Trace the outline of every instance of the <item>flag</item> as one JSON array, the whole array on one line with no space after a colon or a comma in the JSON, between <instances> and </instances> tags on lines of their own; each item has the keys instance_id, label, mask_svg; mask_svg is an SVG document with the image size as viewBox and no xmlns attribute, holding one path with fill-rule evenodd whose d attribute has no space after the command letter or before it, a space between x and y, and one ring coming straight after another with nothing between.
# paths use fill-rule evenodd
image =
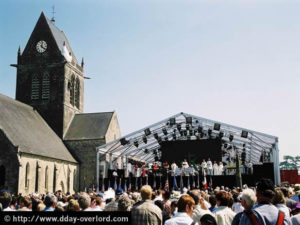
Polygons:
<instances>
[{"instance_id":1,"label":"flag","mask_svg":"<svg viewBox=\"0 0 300 225\"><path fill-rule=\"evenodd\" d=\"M196 187L195 182L194 176L192 176L192 187L195 188Z\"/></svg>"},{"instance_id":2,"label":"flag","mask_svg":"<svg viewBox=\"0 0 300 225\"><path fill-rule=\"evenodd\" d=\"M178 189L176 177L174 174L173 187L173 191L174 189L177 190Z\"/></svg>"},{"instance_id":3,"label":"flag","mask_svg":"<svg viewBox=\"0 0 300 225\"><path fill-rule=\"evenodd\" d=\"M128 189L131 190L131 177L129 175L129 182Z\"/></svg>"},{"instance_id":4,"label":"flag","mask_svg":"<svg viewBox=\"0 0 300 225\"><path fill-rule=\"evenodd\" d=\"M114 190L117 190L118 186L117 185L117 181L115 176L114 185Z\"/></svg>"},{"instance_id":5,"label":"flag","mask_svg":"<svg viewBox=\"0 0 300 225\"><path fill-rule=\"evenodd\" d=\"M190 184L190 179L188 175L187 178L187 189L190 190L191 189Z\"/></svg>"},{"instance_id":6,"label":"flag","mask_svg":"<svg viewBox=\"0 0 300 225\"><path fill-rule=\"evenodd\" d=\"M108 180L108 189L111 188L110 181L109 177Z\"/></svg>"},{"instance_id":7,"label":"flag","mask_svg":"<svg viewBox=\"0 0 300 225\"><path fill-rule=\"evenodd\" d=\"M197 188L200 188L200 181L199 177L199 173L198 171L197 178Z\"/></svg>"},{"instance_id":8,"label":"flag","mask_svg":"<svg viewBox=\"0 0 300 225\"><path fill-rule=\"evenodd\" d=\"M104 178L102 176L102 193L106 192L105 191L105 187Z\"/></svg>"},{"instance_id":9,"label":"flag","mask_svg":"<svg viewBox=\"0 0 300 225\"><path fill-rule=\"evenodd\" d=\"M159 181L160 181L159 185L159 189L163 189L162 188L161 176L159 176Z\"/></svg>"},{"instance_id":10,"label":"flag","mask_svg":"<svg viewBox=\"0 0 300 225\"><path fill-rule=\"evenodd\" d=\"M203 182L202 182L205 189L207 189L207 185L206 174L204 170L203 176L204 174Z\"/></svg>"},{"instance_id":11,"label":"flag","mask_svg":"<svg viewBox=\"0 0 300 225\"><path fill-rule=\"evenodd\" d=\"M164 190L168 191L169 189L169 183L167 178L166 180Z\"/></svg>"},{"instance_id":12,"label":"flag","mask_svg":"<svg viewBox=\"0 0 300 225\"><path fill-rule=\"evenodd\" d=\"M154 174L153 181L153 189L156 189L156 176Z\"/></svg>"},{"instance_id":13,"label":"flag","mask_svg":"<svg viewBox=\"0 0 300 225\"><path fill-rule=\"evenodd\" d=\"M182 173L180 176L180 190L182 194L183 192L183 182Z\"/></svg>"},{"instance_id":14,"label":"flag","mask_svg":"<svg viewBox=\"0 0 300 225\"><path fill-rule=\"evenodd\" d=\"M213 185L212 179L212 176L210 176L210 180L209 185L211 189Z\"/></svg>"},{"instance_id":15,"label":"flag","mask_svg":"<svg viewBox=\"0 0 300 225\"><path fill-rule=\"evenodd\" d=\"M126 180L124 178L124 192L127 192Z\"/></svg>"},{"instance_id":16,"label":"flag","mask_svg":"<svg viewBox=\"0 0 300 225\"><path fill-rule=\"evenodd\" d=\"M138 190L138 177L136 177L135 182L135 189Z\"/></svg>"}]
</instances>

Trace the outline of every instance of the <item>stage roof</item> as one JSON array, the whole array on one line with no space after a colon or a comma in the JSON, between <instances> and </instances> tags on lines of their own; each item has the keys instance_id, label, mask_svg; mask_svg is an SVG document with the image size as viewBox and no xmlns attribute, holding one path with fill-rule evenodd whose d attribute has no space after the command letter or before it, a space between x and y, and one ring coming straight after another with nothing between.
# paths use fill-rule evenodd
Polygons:
<instances>
[{"instance_id":1,"label":"stage roof","mask_svg":"<svg viewBox=\"0 0 300 225\"><path fill-rule=\"evenodd\" d=\"M174 115L163 120L122 137L104 145L98 147L97 150L100 154L112 154L115 158L125 156L147 162L152 162L161 156L161 152L160 143L164 141L183 140L190 140L216 138L221 138L222 142L222 150L225 154L229 154L233 151L237 150L240 155L244 148L247 156L247 160L255 164L260 162L262 154L267 161L275 162L277 166L278 152L278 138L274 136L224 123L207 119L181 112L181 113Z\"/></svg>"}]
</instances>

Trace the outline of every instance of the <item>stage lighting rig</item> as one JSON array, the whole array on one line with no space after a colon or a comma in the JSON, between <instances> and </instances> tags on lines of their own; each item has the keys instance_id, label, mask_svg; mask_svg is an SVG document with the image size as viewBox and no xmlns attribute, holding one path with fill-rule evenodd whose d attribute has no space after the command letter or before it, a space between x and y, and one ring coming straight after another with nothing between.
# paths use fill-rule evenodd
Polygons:
<instances>
[{"instance_id":1,"label":"stage lighting rig","mask_svg":"<svg viewBox=\"0 0 300 225\"><path fill-rule=\"evenodd\" d=\"M186 123L188 124L192 124L192 117L186 117Z\"/></svg>"},{"instance_id":2,"label":"stage lighting rig","mask_svg":"<svg viewBox=\"0 0 300 225\"><path fill-rule=\"evenodd\" d=\"M180 131L181 131L181 124L177 124L177 130Z\"/></svg>"},{"instance_id":3,"label":"stage lighting rig","mask_svg":"<svg viewBox=\"0 0 300 225\"><path fill-rule=\"evenodd\" d=\"M218 138L219 136L219 140L220 138L221 140L224 135L224 133L222 132L220 132Z\"/></svg>"},{"instance_id":4,"label":"stage lighting rig","mask_svg":"<svg viewBox=\"0 0 300 225\"><path fill-rule=\"evenodd\" d=\"M145 135L148 136L152 133L151 132L149 128L148 128L144 130Z\"/></svg>"},{"instance_id":5,"label":"stage lighting rig","mask_svg":"<svg viewBox=\"0 0 300 225\"><path fill-rule=\"evenodd\" d=\"M134 146L138 148L139 144L137 140L135 141L134 142Z\"/></svg>"},{"instance_id":6,"label":"stage lighting rig","mask_svg":"<svg viewBox=\"0 0 300 225\"><path fill-rule=\"evenodd\" d=\"M197 126L199 127L197 128L199 133L202 133L203 129L201 126Z\"/></svg>"},{"instance_id":7,"label":"stage lighting rig","mask_svg":"<svg viewBox=\"0 0 300 225\"><path fill-rule=\"evenodd\" d=\"M158 140L159 137L157 133L154 133L153 135L156 140Z\"/></svg>"},{"instance_id":8,"label":"stage lighting rig","mask_svg":"<svg viewBox=\"0 0 300 225\"><path fill-rule=\"evenodd\" d=\"M210 129L208 129L208 134L210 138L212 134L212 130Z\"/></svg>"},{"instance_id":9,"label":"stage lighting rig","mask_svg":"<svg viewBox=\"0 0 300 225\"><path fill-rule=\"evenodd\" d=\"M176 124L176 118L170 118L169 122L170 126L172 126Z\"/></svg>"},{"instance_id":10,"label":"stage lighting rig","mask_svg":"<svg viewBox=\"0 0 300 225\"><path fill-rule=\"evenodd\" d=\"M164 135L167 135L168 133L166 128L163 128L162 130Z\"/></svg>"},{"instance_id":11,"label":"stage lighting rig","mask_svg":"<svg viewBox=\"0 0 300 225\"><path fill-rule=\"evenodd\" d=\"M128 139L127 141L126 138L121 138L123 139L120 139L121 146L122 144L123 146L129 143Z\"/></svg>"},{"instance_id":12,"label":"stage lighting rig","mask_svg":"<svg viewBox=\"0 0 300 225\"><path fill-rule=\"evenodd\" d=\"M143 136L143 141L146 145L147 143L147 137L145 136Z\"/></svg>"},{"instance_id":13,"label":"stage lighting rig","mask_svg":"<svg viewBox=\"0 0 300 225\"><path fill-rule=\"evenodd\" d=\"M234 138L235 137L231 134L230 133L229 140L231 142L232 142Z\"/></svg>"}]
</instances>

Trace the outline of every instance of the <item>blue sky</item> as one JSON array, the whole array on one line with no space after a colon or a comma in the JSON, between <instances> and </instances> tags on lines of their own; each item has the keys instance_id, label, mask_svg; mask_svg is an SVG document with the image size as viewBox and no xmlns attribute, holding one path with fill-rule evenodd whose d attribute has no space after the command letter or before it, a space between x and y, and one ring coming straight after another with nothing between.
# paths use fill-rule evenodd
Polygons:
<instances>
[{"instance_id":1,"label":"blue sky","mask_svg":"<svg viewBox=\"0 0 300 225\"><path fill-rule=\"evenodd\" d=\"M0 61L1 75L0 93L15 98L16 70L8 65L16 62L18 45L24 48L42 10L51 19L51 5L55 5L56 26L65 32L78 60L85 57L85 75L92 78L85 81L85 112L117 111L122 134L124 135L178 113L184 112L277 136L281 155L300 155L300 102L300 1L259 0L230 1L212 0L207 1L195 0L131 0L41 1L1 0L0 5Z\"/></svg>"}]
</instances>

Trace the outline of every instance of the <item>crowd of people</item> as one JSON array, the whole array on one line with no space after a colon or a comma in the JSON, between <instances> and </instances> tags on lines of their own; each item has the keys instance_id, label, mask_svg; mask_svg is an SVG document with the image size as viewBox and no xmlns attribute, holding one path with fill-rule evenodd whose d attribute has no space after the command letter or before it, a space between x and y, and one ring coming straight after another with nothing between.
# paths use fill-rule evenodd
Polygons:
<instances>
[{"instance_id":1,"label":"crowd of people","mask_svg":"<svg viewBox=\"0 0 300 225\"><path fill-rule=\"evenodd\" d=\"M102 193L93 191L74 194L64 193L58 191L53 194L40 194L34 193L27 196L18 195L14 196L7 191L0 191L0 210L3 211L129 211L131 214L131 224L136 225L196 225L194 224L208 225L282 225L280 224L300 225L300 185L276 187L270 179L262 179L257 183L256 187L250 188L245 185L242 189L238 188L217 187L214 189L197 189L189 190L184 188L182 192L178 191L160 190L153 190L151 186L147 185L142 186L139 191L123 191L120 186L116 190L110 189Z\"/></svg>"}]
</instances>

